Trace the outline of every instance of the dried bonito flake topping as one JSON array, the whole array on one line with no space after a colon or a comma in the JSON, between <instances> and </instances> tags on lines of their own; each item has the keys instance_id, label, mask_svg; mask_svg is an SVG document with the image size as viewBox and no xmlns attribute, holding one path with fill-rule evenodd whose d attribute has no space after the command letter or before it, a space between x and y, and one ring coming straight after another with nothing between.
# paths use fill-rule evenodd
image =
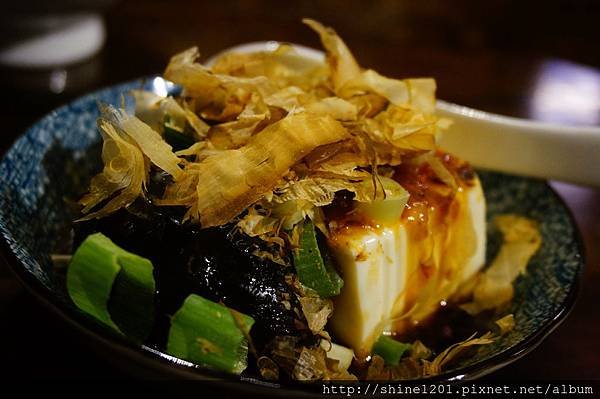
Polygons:
<instances>
[{"instance_id":1,"label":"dried bonito flake topping","mask_svg":"<svg viewBox=\"0 0 600 399\"><path fill-rule=\"evenodd\" d=\"M328 319L333 311L333 304L331 300L318 297L319 296L311 296L308 295L299 297L303 312L308 323L308 326L314 334L319 334L324 328Z\"/></svg>"},{"instance_id":2,"label":"dried bonito flake topping","mask_svg":"<svg viewBox=\"0 0 600 399\"><path fill-rule=\"evenodd\" d=\"M431 79L394 79L361 68L344 42L332 29L312 20L303 21L319 34L327 55L325 63L301 56L291 46L281 45L274 51L221 55L210 68L198 62L200 55L197 48L193 47L172 57L163 76L181 87L181 94L174 97L162 97L147 91L135 90L131 92L136 102L136 116L129 115L123 110L106 108L101 126L107 147L120 149L108 151L104 158L105 170L95 178L89 193L82 201L86 218L103 216L128 205L139 196L144 196L149 165L153 164L173 176L161 198L151 198L156 205L187 207L185 219L200 223L203 228L236 221L242 230L277 246L294 243L290 232L296 222L308 216L320 225L318 208L331 203L336 192L344 190L354 193L354 200L369 202L387 197L378 172L382 167L401 164L404 159L425 154L436 149L436 137L446 124L433 114L435 103L435 82ZM447 177L443 164L437 174ZM102 211L92 212L103 205Z\"/></svg>"},{"instance_id":3,"label":"dried bonito flake topping","mask_svg":"<svg viewBox=\"0 0 600 399\"><path fill-rule=\"evenodd\" d=\"M510 302L514 295L513 282L521 275L525 273L530 259L534 256L541 246L542 240L538 222L522 216L511 214L506 214L495 217L494 223L503 235L503 243L498 253L488 268L474 277L473 300L460 306L470 314L477 314L485 310L499 309ZM506 319L502 322L506 324Z\"/></svg>"},{"instance_id":4,"label":"dried bonito flake topping","mask_svg":"<svg viewBox=\"0 0 600 399\"><path fill-rule=\"evenodd\" d=\"M136 143L145 156L154 164L166 172L170 174L177 180L183 176L183 172L179 165L181 161L172 151L171 146L165 142L159 134L149 126L136 117L128 115L124 110L119 110L109 107L104 112L110 119L112 124L119 128Z\"/></svg>"},{"instance_id":5,"label":"dried bonito flake topping","mask_svg":"<svg viewBox=\"0 0 600 399\"><path fill-rule=\"evenodd\" d=\"M183 177L183 170L179 167L180 159L172 153L171 148L158 133L136 117L127 114L124 110L116 109L111 106L101 105L101 116L98 121L98 127L104 138L102 157L104 164L104 170L92 179L89 191L79 202L83 206L82 213L87 214L82 220L103 217L123 207L129 206L138 196L143 195L143 189L148 179L148 165L152 163L169 173L176 179ZM89 213L94 208L110 199L100 210Z\"/></svg>"},{"instance_id":6,"label":"dried bonito flake topping","mask_svg":"<svg viewBox=\"0 0 600 399\"><path fill-rule=\"evenodd\" d=\"M118 132L116 128L108 121L100 118L98 125L104 139L102 154L104 165L103 171L92 179L89 191L79 202L83 207L82 212L86 214L81 220L103 217L121 208L130 205L136 198L142 194L142 189L147 181L147 170L143 154L139 147L126 135ZM112 197L115 193L119 193L98 211L88 213L95 207Z\"/></svg>"},{"instance_id":7,"label":"dried bonito flake topping","mask_svg":"<svg viewBox=\"0 0 600 399\"><path fill-rule=\"evenodd\" d=\"M293 165L318 146L340 141L346 137L347 133L343 126L328 116L317 116L304 113L302 114L290 115L278 122L269 126L252 138L247 145L235 150L228 150L210 157L195 165L193 172L198 178L194 194L183 197L192 202L180 204L190 206L189 218L199 219L203 227L217 226L228 222L273 189L278 180L283 177ZM183 181L188 189L187 182Z\"/></svg>"}]
</instances>

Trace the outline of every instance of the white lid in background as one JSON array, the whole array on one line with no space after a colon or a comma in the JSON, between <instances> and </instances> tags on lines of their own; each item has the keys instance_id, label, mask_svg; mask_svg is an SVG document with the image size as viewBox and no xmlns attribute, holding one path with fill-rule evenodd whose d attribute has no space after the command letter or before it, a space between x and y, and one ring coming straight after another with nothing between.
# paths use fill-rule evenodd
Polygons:
<instances>
[{"instance_id":1,"label":"white lid in background","mask_svg":"<svg viewBox=\"0 0 600 399\"><path fill-rule=\"evenodd\" d=\"M55 16L30 16L27 21L23 21L24 25L30 25L35 22L41 26L52 26L52 28L42 30L38 33L15 42L0 51L0 64L13 67L42 68L49 68L77 63L93 56L101 49L105 41L106 33L102 17L98 14L79 14L75 15Z\"/></svg>"}]
</instances>

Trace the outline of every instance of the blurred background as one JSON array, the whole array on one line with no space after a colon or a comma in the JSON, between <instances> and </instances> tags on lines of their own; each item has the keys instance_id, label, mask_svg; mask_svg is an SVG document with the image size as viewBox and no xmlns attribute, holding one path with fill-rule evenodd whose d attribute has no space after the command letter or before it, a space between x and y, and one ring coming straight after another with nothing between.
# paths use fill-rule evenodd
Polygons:
<instances>
[{"instance_id":1,"label":"blurred background","mask_svg":"<svg viewBox=\"0 0 600 399\"><path fill-rule=\"evenodd\" d=\"M226 1L92 0L23 0L3 6L0 29L0 83L2 90L0 151L4 152L24 129L54 108L78 96L101 87L161 72L172 54L197 44L204 58L230 46L249 41L278 40L319 47L317 36L300 22L301 17L311 17L335 28L353 51L361 65L394 77L434 76L438 83L438 98L495 113L547 121L581 125L600 125L600 28L600 2L592 0L567 1L463 0L400 1L380 0L275 1L271 0ZM588 263L580 298L570 318L532 354L486 378L491 381L515 380L600 379L600 313L594 286L600 285L600 190L552 182L576 216L587 249ZM4 266L0 264L0 343L4 362L12 366L0 373L3 378L127 378L117 368L104 362L69 329L28 296Z\"/></svg>"}]
</instances>

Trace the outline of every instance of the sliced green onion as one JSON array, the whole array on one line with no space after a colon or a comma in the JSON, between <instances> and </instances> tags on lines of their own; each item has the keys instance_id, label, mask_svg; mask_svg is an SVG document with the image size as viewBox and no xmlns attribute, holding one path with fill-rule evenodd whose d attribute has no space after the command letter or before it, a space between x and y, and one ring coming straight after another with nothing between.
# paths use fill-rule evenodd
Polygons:
<instances>
[{"instance_id":1,"label":"sliced green onion","mask_svg":"<svg viewBox=\"0 0 600 399\"><path fill-rule=\"evenodd\" d=\"M167 114L163 127L163 136L165 140L173 149L173 151L179 151L188 148L195 143L194 138L186 134L180 130L171 123L171 119Z\"/></svg>"},{"instance_id":2,"label":"sliced green onion","mask_svg":"<svg viewBox=\"0 0 600 399\"><path fill-rule=\"evenodd\" d=\"M155 310L154 305L155 284L152 264L149 260L124 251L117 258L119 264L122 268L113 285L108 307L112 319L126 336L135 340L143 342L147 338L153 327Z\"/></svg>"},{"instance_id":3,"label":"sliced green onion","mask_svg":"<svg viewBox=\"0 0 600 399\"><path fill-rule=\"evenodd\" d=\"M375 343L372 350L373 355L378 355L384 359L385 364L392 365L398 365L403 355L407 351L411 348L411 344L402 343L394 339L387 336L382 335Z\"/></svg>"},{"instance_id":4,"label":"sliced green onion","mask_svg":"<svg viewBox=\"0 0 600 399\"><path fill-rule=\"evenodd\" d=\"M153 276L153 265L149 260L122 249L101 233L96 233L87 237L78 248L72 258L67 273L67 290L73 302L79 308L113 329L134 339L143 341L149 334L154 322L154 300L155 284Z\"/></svg>"},{"instance_id":5,"label":"sliced green onion","mask_svg":"<svg viewBox=\"0 0 600 399\"><path fill-rule=\"evenodd\" d=\"M343 280L337 272L335 268L333 260L331 255L329 251L325 247L325 249L320 245L318 245L319 251L323 260L323 262L329 280L333 288L330 296L334 296L339 294L342 287L344 283Z\"/></svg>"},{"instance_id":6,"label":"sliced green onion","mask_svg":"<svg viewBox=\"0 0 600 399\"><path fill-rule=\"evenodd\" d=\"M172 317L167 346L167 352L174 356L200 364L204 364L216 369L238 374L242 372L247 366L248 346L247 338L255 319L219 304L215 303L192 293L185 301L183 305Z\"/></svg>"},{"instance_id":7,"label":"sliced green onion","mask_svg":"<svg viewBox=\"0 0 600 399\"><path fill-rule=\"evenodd\" d=\"M121 268L116 259L115 251L116 245L101 233L88 236L82 243L72 257L67 273L67 290L73 302L79 308L115 330L120 331L110 317L107 306L114 281L119 273Z\"/></svg>"},{"instance_id":8,"label":"sliced green onion","mask_svg":"<svg viewBox=\"0 0 600 399\"><path fill-rule=\"evenodd\" d=\"M293 251L294 263L299 280L303 285L316 291L319 296L325 298L338 295L343 285L343 281L334 268L331 257L326 249L321 250L318 244L314 224L308 219L303 223L300 239L299 248Z\"/></svg>"},{"instance_id":9,"label":"sliced green onion","mask_svg":"<svg viewBox=\"0 0 600 399\"><path fill-rule=\"evenodd\" d=\"M386 194L386 199L377 199L371 202L357 203L357 211L368 217L377 223L384 224L393 224L398 223L404 210L409 198L409 194L401 185L390 178L380 176L379 180Z\"/></svg>"}]
</instances>

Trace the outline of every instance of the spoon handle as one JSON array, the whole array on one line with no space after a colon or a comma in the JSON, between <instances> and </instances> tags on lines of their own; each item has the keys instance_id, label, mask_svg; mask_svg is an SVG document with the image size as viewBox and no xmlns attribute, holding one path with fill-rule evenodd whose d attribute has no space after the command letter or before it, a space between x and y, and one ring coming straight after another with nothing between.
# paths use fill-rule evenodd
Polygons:
<instances>
[{"instance_id":1,"label":"spoon handle","mask_svg":"<svg viewBox=\"0 0 600 399\"><path fill-rule=\"evenodd\" d=\"M468 161L477 167L511 173L547 179L554 179L587 185L600 186L600 127L580 127L551 124L497 115L442 101L437 102L437 112L439 116L447 117L453 120L452 126L442 134L440 145L445 149Z\"/></svg>"}]
</instances>

